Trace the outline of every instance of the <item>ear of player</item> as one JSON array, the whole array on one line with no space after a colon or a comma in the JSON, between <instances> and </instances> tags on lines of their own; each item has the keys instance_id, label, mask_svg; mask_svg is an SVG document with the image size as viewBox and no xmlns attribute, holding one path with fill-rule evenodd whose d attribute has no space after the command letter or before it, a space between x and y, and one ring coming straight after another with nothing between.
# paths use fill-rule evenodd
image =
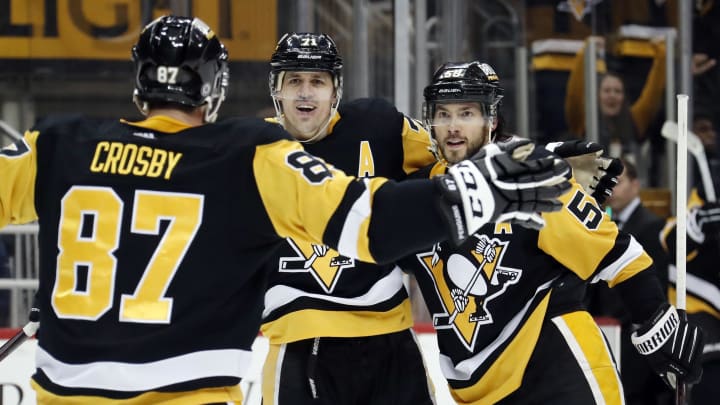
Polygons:
<instances>
[{"instance_id":1,"label":"ear of player","mask_svg":"<svg viewBox=\"0 0 720 405\"><path fill-rule=\"evenodd\" d=\"M632 333L631 340L638 352L646 357L654 371L672 388L676 387L678 378L689 384L697 383L700 379L702 374L701 356L703 349L703 337L702 330L696 325L680 317L674 306L667 304L657 310L655 314L636 331Z\"/></svg>"},{"instance_id":2,"label":"ear of player","mask_svg":"<svg viewBox=\"0 0 720 405\"><path fill-rule=\"evenodd\" d=\"M571 165L576 181L601 205L611 196L613 188L618 184L618 178L624 169L621 160L614 158L602 157L603 149L601 145L597 143L583 140L573 140L546 144L545 148L563 158Z\"/></svg>"},{"instance_id":3,"label":"ear of player","mask_svg":"<svg viewBox=\"0 0 720 405\"><path fill-rule=\"evenodd\" d=\"M471 159L453 165L449 170L448 175L435 177L441 191L439 202L440 210L452 231L452 241L459 243L489 222L511 222L535 229L540 229L545 223L540 213L558 211L563 206L558 198L571 187L568 181L570 168L563 160L550 157L532 160L523 160L531 153L534 146L530 141L521 141L501 148L496 144L489 144Z\"/></svg>"}]
</instances>

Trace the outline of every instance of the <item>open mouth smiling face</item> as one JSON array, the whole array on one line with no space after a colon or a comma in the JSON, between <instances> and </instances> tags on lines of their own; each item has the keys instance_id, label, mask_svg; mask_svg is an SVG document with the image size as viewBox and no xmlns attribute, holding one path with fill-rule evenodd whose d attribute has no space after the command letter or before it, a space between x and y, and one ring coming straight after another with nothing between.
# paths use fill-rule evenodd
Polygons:
<instances>
[{"instance_id":1,"label":"open mouth smiling face","mask_svg":"<svg viewBox=\"0 0 720 405\"><path fill-rule=\"evenodd\" d=\"M328 72L318 71L289 71L285 75L280 96L283 104L283 112L285 117L286 129L297 139L308 139L315 135L329 121L335 93L332 77Z\"/></svg>"}]
</instances>

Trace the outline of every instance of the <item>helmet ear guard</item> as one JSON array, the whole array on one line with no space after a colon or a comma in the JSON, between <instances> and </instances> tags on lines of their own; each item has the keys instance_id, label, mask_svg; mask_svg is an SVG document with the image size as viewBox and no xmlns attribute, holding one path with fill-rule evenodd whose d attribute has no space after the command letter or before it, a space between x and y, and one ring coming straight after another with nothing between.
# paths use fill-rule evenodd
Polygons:
<instances>
[{"instance_id":1,"label":"helmet ear guard","mask_svg":"<svg viewBox=\"0 0 720 405\"><path fill-rule=\"evenodd\" d=\"M165 103L204 108L204 122L212 122L216 120L220 105L225 99L229 83L228 55L224 46L210 28L202 21L196 18L169 16L163 16L148 24L143 30L132 51L132 57L135 67L135 88L133 94L133 99L140 112L147 116L152 103Z\"/></svg>"}]
</instances>

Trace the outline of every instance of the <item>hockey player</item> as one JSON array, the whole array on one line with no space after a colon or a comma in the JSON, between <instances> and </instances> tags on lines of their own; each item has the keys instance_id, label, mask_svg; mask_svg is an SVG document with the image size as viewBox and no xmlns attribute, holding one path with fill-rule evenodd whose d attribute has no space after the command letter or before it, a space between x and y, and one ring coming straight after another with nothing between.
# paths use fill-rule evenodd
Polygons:
<instances>
[{"instance_id":1,"label":"hockey player","mask_svg":"<svg viewBox=\"0 0 720 405\"><path fill-rule=\"evenodd\" d=\"M308 239L289 238L269 262L270 286L265 296L262 331L270 342L270 350L264 367L263 394L264 404L374 404L417 405L433 403L433 392L414 333L411 307L400 269L391 263L380 265L350 258L331 248ZM380 176L402 181L409 173L434 161L430 136L421 123L407 117L385 100L366 98L340 104L343 88L342 61L332 37L321 33L287 33L280 40L271 58L270 89L277 115L273 120L278 122L311 153L349 174L364 178Z\"/></svg>"},{"instance_id":2,"label":"hockey player","mask_svg":"<svg viewBox=\"0 0 720 405\"><path fill-rule=\"evenodd\" d=\"M717 265L720 261L720 204L716 201L708 201L704 181L692 188L688 201L686 250L687 254L686 273L686 307L688 318L701 326L705 334L705 345L702 351L703 379L690 390L691 404L714 403L720 394L720 386L716 383L720 377L720 282ZM675 302L677 293L676 288L677 275L675 266L676 258L676 218L670 218L667 222L661 236L662 245L673 264L669 272L669 297L671 302ZM709 163L716 159L714 151L716 136L709 121L704 114L699 117L696 112L693 129L703 142ZM714 175L712 179L716 184L720 174L712 170L718 166L710 164L709 171Z\"/></svg>"},{"instance_id":3,"label":"hockey player","mask_svg":"<svg viewBox=\"0 0 720 405\"><path fill-rule=\"evenodd\" d=\"M603 280L620 292L639 328L633 335L635 345L662 377L673 383L675 376L691 383L700 377L698 354L702 339L698 328L679 319L675 308L669 305L657 281L647 275L652 262L642 248L630 235L622 234L577 182L573 181L571 192L561 197L563 210L542 215L547 224L540 231L500 222L487 224L458 246L444 241L402 262L403 267L413 269L437 329L441 368L455 400L461 404L623 404L623 392L613 359L599 328L581 305L586 283ZM488 64L473 61L468 63L447 63L437 70L430 85L425 88L424 118L438 144L443 160L416 173L427 177L441 175L488 143L511 144L518 138L495 133L497 110L502 93L497 75ZM528 156L543 156L550 152L544 149L527 149Z\"/></svg>"},{"instance_id":4,"label":"hockey player","mask_svg":"<svg viewBox=\"0 0 720 405\"><path fill-rule=\"evenodd\" d=\"M250 363L251 345L258 333L267 275L261 266L286 236L328 245L349 257L371 262L386 262L422 244L472 232L481 224L504 214L524 221L536 211L557 209L555 198L565 190L556 173L564 170L561 163L544 160L518 163L497 148L486 150L460 172L437 181L406 182L401 185L381 178L357 181L307 153L280 126L257 119L232 119L213 124L228 87L227 52L217 36L199 19L165 16L146 26L132 52L136 73L134 99L146 119L141 121L95 120L78 116L47 118L10 147L0 150L0 226L40 219L40 266L38 300L41 316L33 384L39 403L68 404L93 403L156 404L242 403L238 384ZM443 217L458 211L458 220L445 224ZM419 227L421 217L434 223L430 230ZM481 185L485 193L468 192ZM484 209L474 215L471 206ZM518 190L528 186L530 195ZM539 192L538 200L526 200Z\"/></svg>"}]
</instances>

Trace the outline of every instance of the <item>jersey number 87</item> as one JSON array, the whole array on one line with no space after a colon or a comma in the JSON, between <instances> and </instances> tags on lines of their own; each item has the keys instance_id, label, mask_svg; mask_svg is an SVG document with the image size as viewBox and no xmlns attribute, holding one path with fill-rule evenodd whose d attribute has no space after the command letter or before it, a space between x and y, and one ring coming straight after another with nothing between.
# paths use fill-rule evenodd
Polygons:
<instances>
[{"instance_id":1,"label":"jersey number 87","mask_svg":"<svg viewBox=\"0 0 720 405\"><path fill-rule=\"evenodd\" d=\"M113 189L106 187L73 186L62 199L62 213L59 225L56 274L52 297L52 307L59 318L72 319L96 320L112 308L117 262L114 252L119 247L124 203ZM170 324L172 311L173 297L165 297L166 291L202 222L204 199L203 195L139 190L135 192L130 232L157 236L160 232L161 219L170 221L133 294L123 294L120 301L119 320L123 322L152 323ZM86 285L80 287L78 271L86 269L88 275Z\"/></svg>"}]
</instances>

